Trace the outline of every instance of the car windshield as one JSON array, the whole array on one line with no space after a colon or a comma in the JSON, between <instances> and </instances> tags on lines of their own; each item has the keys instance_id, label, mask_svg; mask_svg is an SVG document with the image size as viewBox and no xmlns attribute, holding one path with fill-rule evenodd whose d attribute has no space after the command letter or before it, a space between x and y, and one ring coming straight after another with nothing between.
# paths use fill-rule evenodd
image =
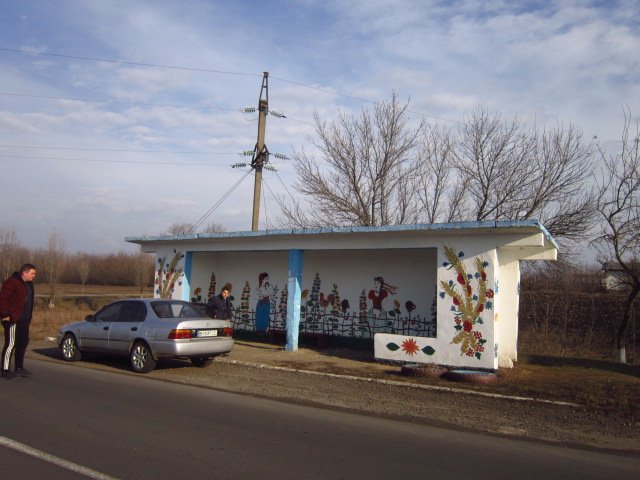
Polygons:
<instances>
[{"instance_id":1,"label":"car windshield","mask_svg":"<svg viewBox=\"0 0 640 480\"><path fill-rule=\"evenodd\" d=\"M188 303L180 301L157 301L151 302L151 306L156 315L160 318L199 318L203 316Z\"/></svg>"}]
</instances>

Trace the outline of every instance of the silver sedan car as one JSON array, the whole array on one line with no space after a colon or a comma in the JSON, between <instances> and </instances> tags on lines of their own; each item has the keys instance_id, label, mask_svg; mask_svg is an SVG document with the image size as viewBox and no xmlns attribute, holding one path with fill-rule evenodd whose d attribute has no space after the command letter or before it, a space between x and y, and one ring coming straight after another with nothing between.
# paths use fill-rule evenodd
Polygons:
<instances>
[{"instance_id":1,"label":"silver sedan car","mask_svg":"<svg viewBox=\"0 0 640 480\"><path fill-rule=\"evenodd\" d=\"M68 361L78 361L86 351L128 356L133 370L140 373L147 373L154 369L160 358L177 358L190 359L194 366L204 367L210 364L215 356L230 352L234 344L231 321L213 319L205 316L187 302L178 300L144 299L125 299L108 304L93 315L88 315L85 320L61 326L57 336L57 341L64 359Z\"/></svg>"}]
</instances>

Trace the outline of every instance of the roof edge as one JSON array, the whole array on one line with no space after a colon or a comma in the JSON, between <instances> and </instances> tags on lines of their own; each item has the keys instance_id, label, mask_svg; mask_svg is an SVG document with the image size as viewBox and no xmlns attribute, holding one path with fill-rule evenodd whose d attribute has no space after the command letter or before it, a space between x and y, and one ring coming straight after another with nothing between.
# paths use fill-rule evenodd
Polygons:
<instances>
[{"instance_id":1,"label":"roof edge","mask_svg":"<svg viewBox=\"0 0 640 480\"><path fill-rule=\"evenodd\" d=\"M227 238L240 238L288 235L301 235L343 233L361 233L419 231L433 231L495 228L500 229L505 228L532 227L540 230L555 248L559 250L558 244L541 222L535 218L525 220L506 220L459 222L423 224L368 226L320 227L296 229L284 229L211 233L198 233L179 235L164 235L135 237L131 236L125 237L125 241L131 243L138 243L170 241Z\"/></svg>"}]
</instances>

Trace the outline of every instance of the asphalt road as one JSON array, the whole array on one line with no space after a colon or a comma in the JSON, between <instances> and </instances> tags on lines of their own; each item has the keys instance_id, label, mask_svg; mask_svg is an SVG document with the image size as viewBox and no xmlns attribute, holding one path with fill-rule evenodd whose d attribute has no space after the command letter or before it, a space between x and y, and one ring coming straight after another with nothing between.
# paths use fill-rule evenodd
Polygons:
<instances>
[{"instance_id":1,"label":"asphalt road","mask_svg":"<svg viewBox=\"0 0 640 480\"><path fill-rule=\"evenodd\" d=\"M0 381L0 473L2 478L66 478L177 479L181 478L242 479L364 479L413 478L458 479L464 477L500 479L578 478L585 479L634 478L640 470L640 459L636 458L507 439L297 405L151 379L147 377L82 368L77 366L32 360L29 364L36 374L31 378Z\"/></svg>"}]
</instances>

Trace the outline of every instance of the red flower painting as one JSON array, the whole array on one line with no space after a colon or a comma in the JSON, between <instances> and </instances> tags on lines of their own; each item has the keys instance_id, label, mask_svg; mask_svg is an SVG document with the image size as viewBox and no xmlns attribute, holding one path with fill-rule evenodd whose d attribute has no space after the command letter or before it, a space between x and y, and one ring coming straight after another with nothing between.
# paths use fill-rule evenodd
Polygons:
<instances>
[{"instance_id":1,"label":"red flower painting","mask_svg":"<svg viewBox=\"0 0 640 480\"><path fill-rule=\"evenodd\" d=\"M404 352L409 355L412 356L418 352L419 348L417 343L414 339L410 338L402 342L402 343L401 347Z\"/></svg>"}]
</instances>

